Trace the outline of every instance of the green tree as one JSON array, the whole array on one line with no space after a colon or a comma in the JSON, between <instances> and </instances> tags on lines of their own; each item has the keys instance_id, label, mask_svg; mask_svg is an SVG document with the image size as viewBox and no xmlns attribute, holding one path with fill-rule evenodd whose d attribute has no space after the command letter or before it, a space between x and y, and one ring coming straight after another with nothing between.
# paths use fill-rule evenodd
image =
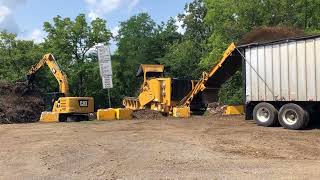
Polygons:
<instances>
[{"instance_id":1,"label":"green tree","mask_svg":"<svg viewBox=\"0 0 320 180\"><path fill-rule=\"evenodd\" d=\"M127 21L120 23L119 33L116 39L118 47L118 51L119 55L124 57L130 61L130 64L137 65L143 63L154 61L153 57L148 53L151 53L150 48L152 40L155 34L155 30L156 24L147 13L142 13L132 17Z\"/></svg>"},{"instance_id":2,"label":"green tree","mask_svg":"<svg viewBox=\"0 0 320 180\"><path fill-rule=\"evenodd\" d=\"M54 54L59 64L61 65L68 75L72 93L79 96L90 95L91 91L86 91L86 84L96 80L97 77L94 77L88 74L98 66L97 61L93 61L92 58L88 58L89 50L95 45L100 43L104 44L108 44L111 37L111 32L107 28L105 20L98 18L89 23L88 23L84 14L81 14L73 20L69 18L63 18L59 16L53 18L53 23L47 22L44 23L44 29L48 34L47 38L45 39L44 48Z\"/></svg>"},{"instance_id":3,"label":"green tree","mask_svg":"<svg viewBox=\"0 0 320 180\"><path fill-rule=\"evenodd\" d=\"M13 82L24 78L28 70L35 62L35 61L41 57L41 53L40 46L36 44L32 41L18 40L16 35L11 33L5 32L0 32L0 65L1 63L0 72L0 77L1 81Z\"/></svg>"},{"instance_id":4,"label":"green tree","mask_svg":"<svg viewBox=\"0 0 320 180\"><path fill-rule=\"evenodd\" d=\"M128 20L120 23L119 33L115 38L117 42L118 48L116 54L121 62L118 70L122 72L116 72L118 77L122 81L121 88L124 94L128 95L133 96L137 90L140 83L135 76L138 68L140 64L151 64L156 63L156 59L160 56L158 52L158 44L154 43L154 39L156 35L156 24L147 13L142 13L132 17Z\"/></svg>"},{"instance_id":5,"label":"green tree","mask_svg":"<svg viewBox=\"0 0 320 180\"><path fill-rule=\"evenodd\" d=\"M320 26L319 20L320 16L320 1L314 0L294 0L292 1L284 0L227 0L223 1L217 0L205 0L208 11L205 22L213 31L208 44L211 50L210 56L204 58L202 62L203 66L210 66L216 62L209 63L211 59L218 59L224 48L225 47L232 42L237 42L246 33L251 31L254 27L263 26L287 26L299 28L308 31L314 31L319 30Z\"/></svg>"},{"instance_id":6,"label":"green tree","mask_svg":"<svg viewBox=\"0 0 320 180\"><path fill-rule=\"evenodd\" d=\"M201 51L197 51L197 46L190 40L185 40L180 43L176 43L170 46L168 53L162 58L162 63L165 64L166 71L170 72L169 73L172 77L188 79L199 78L199 74L198 63L202 56Z\"/></svg>"},{"instance_id":7,"label":"green tree","mask_svg":"<svg viewBox=\"0 0 320 180\"><path fill-rule=\"evenodd\" d=\"M185 31L180 41L172 43L168 51L165 55L160 61L165 65L167 70L169 70L171 75L175 77L185 78L190 79L198 78L203 70L199 67L199 63L202 57L208 53L207 42L208 37L211 35L211 31L209 27L204 23L204 19L207 13L207 10L202 0L194 0L194 1L186 5L185 8L186 13L178 15L178 20L183 22L182 26L185 30Z\"/></svg>"},{"instance_id":8,"label":"green tree","mask_svg":"<svg viewBox=\"0 0 320 180\"><path fill-rule=\"evenodd\" d=\"M169 51L172 45L176 43L181 42L183 35L178 32L178 26L176 25L176 21L174 18L170 18L166 23L162 22L160 25L159 24L155 30L155 35L153 38L152 43L154 46L155 54L154 54L157 59L154 61L157 63L162 63L162 59Z\"/></svg>"},{"instance_id":9,"label":"green tree","mask_svg":"<svg viewBox=\"0 0 320 180\"><path fill-rule=\"evenodd\" d=\"M205 0L205 4L208 10L207 15L204 22L213 30L207 44L210 50L210 53L201 59L200 66L207 70L215 64L216 64L226 47L232 42L238 42L244 34L251 31L254 27L263 26L287 26L299 28L311 32L315 32L319 31L320 27L319 19L320 15L320 1L314 0L295 0L291 1L285 0L226 0L222 1L218 0ZM242 92L240 83L234 82L228 82L221 90L222 92L220 97L222 102L227 102L230 98L225 92L232 92L229 94L238 94L238 102L242 102L242 96L237 92ZM233 81L241 81L238 74L233 79ZM233 95L232 99L235 99Z\"/></svg>"}]
</instances>

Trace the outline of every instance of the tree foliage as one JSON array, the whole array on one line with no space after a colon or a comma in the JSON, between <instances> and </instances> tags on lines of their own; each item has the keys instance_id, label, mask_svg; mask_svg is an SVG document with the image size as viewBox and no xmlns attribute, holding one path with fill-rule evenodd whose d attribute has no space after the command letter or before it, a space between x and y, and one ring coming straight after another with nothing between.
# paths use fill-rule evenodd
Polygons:
<instances>
[{"instance_id":1,"label":"tree foliage","mask_svg":"<svg viewBox=\"0 0 320 180\"><path fill-rule=\"evenodd\" d=\"M69 18L63 18L60 16L53 18L53 23L45 22L44 25L44 29L48 34L45 40L44 48L50 52L53 52L56 58L68 75L72 93L79 96L89 95L90 91L88 92L85 90L87 89L86 85L97 78L90 75L91 70L97 69L97 63L96 59L88 58L89 51L97 44L108 44L111 38L111 32L107 28L105 20L98 18L89 23L88 23L84 14L81 14L73 20Z\"/></svg>"},{"instance_id":2,"label":"tree foliage","mask_svg":"<svg viewBox=\"0 0 320 180\"><path fill-rule=\"evenodd\" d=\"M161 59L166 53L171 44L176 41L180 39L180 34L176 32L177 27L174 24L173 19L169 20L167 24L162 24L157 26L156 24L147 13L142 13L132 17L128 20L120 23L119 33L116 39L118 47L116 54L121 60L120 68L122 72L118 72L118 77L123 80L122 85L123 94L129 95L131 96L135 95L142 80L135 77L137 69L139 68L140 64L156 64L160 63Z\"/></svg>"},{"instance_id":3,"label":"tree foliage","mask_svg":"<svg viewBox=\"0 0 320 180\"><path fill-rule=\"evenodd\" d=\"M263 26L286 26L299 28L309 32L315 32L319 31L320 27L319 19L320 15L320 1L312 0L294 0L290 1L286 0L226 0L222 1L218 0L204 0L207 8L208 12L205 18L205 23L212 29L212 33L208 40L207 44L210 51L208 55L203 57L199 65L205 69L209 68L214 64L215 64L227 46L232 42L238 42L244 34L251 31L254 27ZM237 94L242 91L242 86L237 86L240 84L231 82L223 87L221 91L228 92L232 92L229 94ZM227 103L229 98L220 96L222 102ZM242 103L242 95L238 95L238 103ZM232 78L236 81L240 80L237 78Z\"/></svg>"},{"instance_id":4,"label":"tree foliage","mask_svg":"<svg viewBox=\"0 0 320 180\"><path fill-rule=\"evenodd\" d=\"M181 40L174 43L169 47L168 51L162 59L161 61L166 67L169 71L172 76L177 77L189 79L198 78L202 71L201 67L199 65L200 59L208 53L207 42L208 38L211 34L211 29L204 22L207 13L207 9L205 5L202 0L196 0L191 3L186 5L184 14L179 14L178 17L179 21L182 21L182 26L185 30Z\"/></svg>"},{"instance_id":5,"label":"tree foliage","mask_svg":"<svg viewBox=\"0 0 320 180\"><path fill-rule=\"evenodd\" d=\"M12 82L24 78L27 70L34 62L34 60L39 58L40 46L31 41L18 40L15 34L10 33L6 32L0 32L0 75L1 81L5 81Z\"/></svg>"},{"instance_id":6,"label":"tree foliage","mask_svg":"<svg viewBox=\"0 0 320 180\"><path fill-rule=\"evenodd\" d=\"M222 1L218 0L205 0L206 7L208 8L208 12L204 22L213 30L208 44L211 50L211 51L208 57L203 59L202 64L205 66L211 66L210 59L217 59L220 55L225 47L232 42L238 42L244 34L251 31L254 27L263 26L286 26L299 28L308 31L317 31L320 27L320 20L319 22L320 14L320 1L312 0L294 0L290 1L286 0L226 0Z\"/></svg>"}]
</instances>

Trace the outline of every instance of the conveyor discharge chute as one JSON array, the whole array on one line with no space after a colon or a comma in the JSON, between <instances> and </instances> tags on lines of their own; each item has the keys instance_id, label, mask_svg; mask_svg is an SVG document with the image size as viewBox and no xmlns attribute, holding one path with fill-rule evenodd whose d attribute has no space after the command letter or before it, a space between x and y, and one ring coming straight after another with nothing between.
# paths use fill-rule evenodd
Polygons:
<instances>
[{"instance_id":1,"label":"conveyor discharge chute","mask_svg":"<svg viewBox=\"0 0 320 180\"><path fill-rule=\"evenodd\" d=\"M238 50L237 50L235 45L233 42L224 53L223 57L222 58L217 65L216 65L208 72L203 72L202 77L195 86L189 93L186 97L182 99L178 105L181 106L189 106L195 96L200 92L205 92L206 96L213 101L217 101L218 99L218 93L221 86L224 83L230 78L239 70L241 69L242 61L242 57Z\"/></svg>"}]
</instances>

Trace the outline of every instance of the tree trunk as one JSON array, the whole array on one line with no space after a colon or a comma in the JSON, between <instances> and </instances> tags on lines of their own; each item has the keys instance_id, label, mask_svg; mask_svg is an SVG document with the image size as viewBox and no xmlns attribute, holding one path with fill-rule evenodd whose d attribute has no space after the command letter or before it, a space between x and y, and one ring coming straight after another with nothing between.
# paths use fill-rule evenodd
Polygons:
<instances>
[{"instance_id":1,"label":"tree trunk","mask_svg":"<svg viewBox=\"0 0 320 180\"><path fill-rule=\"evenodd\" d=\"M83 76L82 72L80 72L79 77L79 91L78 96L81 97L83 96Z\"/></svg>"}]
</instances>

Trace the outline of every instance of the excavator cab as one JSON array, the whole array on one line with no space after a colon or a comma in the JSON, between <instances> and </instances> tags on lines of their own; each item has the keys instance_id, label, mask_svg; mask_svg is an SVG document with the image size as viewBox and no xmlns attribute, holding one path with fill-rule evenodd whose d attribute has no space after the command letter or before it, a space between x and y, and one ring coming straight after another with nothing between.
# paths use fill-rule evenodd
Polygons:
<instances>
[{"instance_id":1,"label":"excavator cab","mask_svg":"<svg viewBox=\"0 0 320 180\"><path fill-rule=\"evenodd\" d=\"M59 100L59 98L65 97L65 94L58 92L53 92L49 93L45 93L44 96L44 101L46 106L46 110L48 111L52 111L53 107L54 107L54 103Z\"/></svg>"}]
</instances>

